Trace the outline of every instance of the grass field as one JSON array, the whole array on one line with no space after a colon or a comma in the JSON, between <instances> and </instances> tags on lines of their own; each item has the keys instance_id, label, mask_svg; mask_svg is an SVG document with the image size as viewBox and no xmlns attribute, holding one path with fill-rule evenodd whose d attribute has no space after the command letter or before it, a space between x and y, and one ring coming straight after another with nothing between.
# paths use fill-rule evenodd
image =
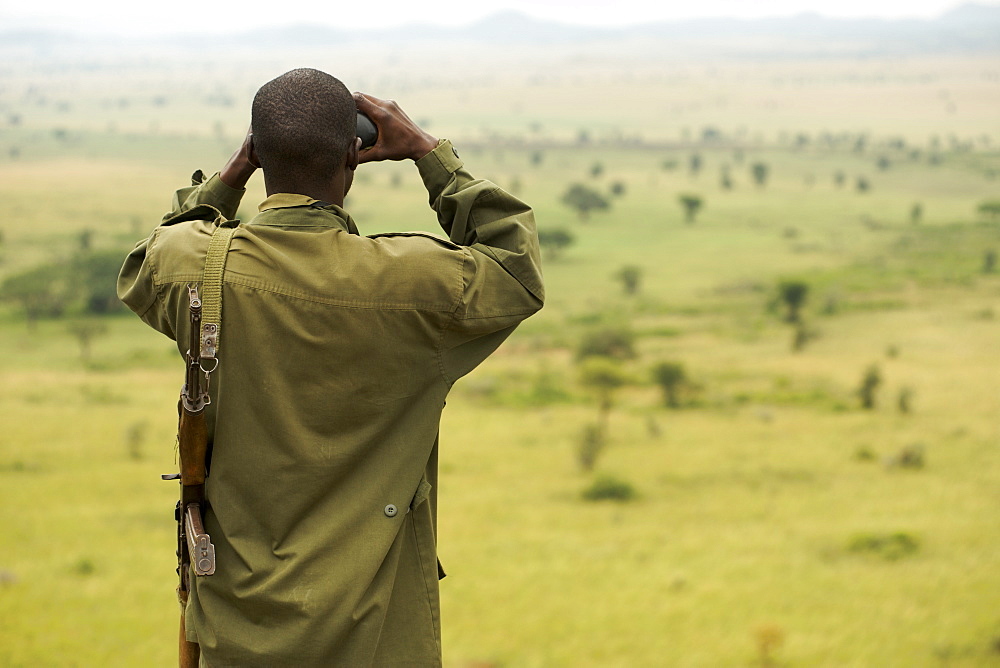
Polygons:
<instances>
[{"instance_id":1,"label":"grass field","mask_svg":"<svg viewBox=\"0 0 1000 668\"><path fill-rule=\"evenodd\" d=\"M588 55L509 54L488 65L470 58L444 73L426 74L428 56L404 64L385 54L346 68L348 85L393 98L434 132L453 137L471 171L515 191L535 208L540 228L569 230L576 241L545 264L548 304L482 367L457 385L442 421L440 546L446 665L456 666L1000 666L1000 271L987 258L1000 251L1000 223L976 213L980 202L1000 197L1000 95L995 58L692 63L596 53ZM157 478L173 469L174 407L183 369L172 344L128 315L106 316L85 360L67 315L28 326L16 304L6 301L0 314L0 478L6 514L0 548L0 666L173 665L176 633L172 509L177 488ZM304 61L337 72L343 54L333 51L274 61L233 59L202 67L150 57L143 67L11 65L0 76L0 192L7 214L0 222L0 282L41 264L69 262L89 229L94 249L127 248L150 230L194 169L217 170L239 140L256 85ZM435 227L412 165L363 166L347 204L364 232ZM598 417L598 400L581 379L576 352L587 333L609 328L631 332L636 355L617 362L627 384L615 391L605 445L592 472L580 468L581 435ZM801 351L776 295L783 279L808 284ZM689 380L679 408L666 408L650 369L664 361L680 362ZM560 199L572 182L606 194L611 207L582 219ZM629 500L586 501L582 492L609 476L635 491ZM862 410L857 390L872 364L881 374L873 410ZM629 296L614 276L627 264L642 270L638 292ZM693 224L686 221L678 197L688 192L704 200ZM255 180L240 211L251 214L264 192ZM769 166L765 186L750 178L754 162Z\"/></svg>"}]
</instances>

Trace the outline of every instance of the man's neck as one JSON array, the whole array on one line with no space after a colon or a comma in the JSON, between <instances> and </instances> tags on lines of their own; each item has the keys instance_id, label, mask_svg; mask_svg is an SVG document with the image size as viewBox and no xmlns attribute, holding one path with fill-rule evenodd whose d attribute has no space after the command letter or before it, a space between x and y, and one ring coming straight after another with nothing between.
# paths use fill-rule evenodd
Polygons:
<instances>
[{"instance_id":1,"label":"man's neck","mask_svg":"<svg viewBox=\"0 0 1000 668\"><path fill-rule=\"evenodd\" d=\"M271 182L265 172L265 189L268 196L278 193L293 193L302 195L331 204L335 204L342 207L345 199L345 187L343 174L339 174L328 182L323 184L295 182Z\"/></svg>"}]
</instances>

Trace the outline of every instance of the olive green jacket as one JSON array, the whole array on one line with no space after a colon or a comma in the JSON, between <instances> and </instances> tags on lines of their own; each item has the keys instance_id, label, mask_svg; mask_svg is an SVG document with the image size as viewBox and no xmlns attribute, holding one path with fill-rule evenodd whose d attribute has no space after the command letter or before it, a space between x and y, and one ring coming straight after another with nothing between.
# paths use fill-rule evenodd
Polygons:
<instances>
[{"instance_id":1,"label":"olive green jacket","mask_svg":"<svg viewBox=\"0 0 1000 668\"><path fill-rule=\"evenodd\" d=\"M345 210L294 194L275 194L260 204L260 214L235 230L224 275L220 364L212 379L209 425L213 435L206 526L216 547L217 573L195 579L185 616L190 640L200 642L204 664L212 666L304 666L439 665L441 661L436 530L437 437L440 414L452 384L491 354L522 320L542 307L543 293L537 236L531 209L492 183L472 178L447 140L416 163L447 239L419 232L362 236ZM175 340L182 354L188 347L186 285L200 281L213 225L211 205L231 219L244 192L224 185L217 175L176 193L173 212L127 258L117 284L120 298L148 324Z\"/></svg>"}]
</instances>

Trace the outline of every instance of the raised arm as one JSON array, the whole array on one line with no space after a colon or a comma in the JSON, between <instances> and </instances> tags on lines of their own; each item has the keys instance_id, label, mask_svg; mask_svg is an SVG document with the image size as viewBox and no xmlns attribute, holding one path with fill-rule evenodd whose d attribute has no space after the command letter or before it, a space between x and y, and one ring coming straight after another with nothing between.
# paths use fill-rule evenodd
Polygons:
<instances>
[{"instance_id":1,"label":"raised arm","mask_svg":"<svg viewBox=\"0 0 1000 668\"><path fill-rule=\"evenodd\" d=\"M361 152L359 161L414 159L419 170L440 224L453 243L466 248L467 255L463 267L463 299L442 339L442 365L449 380L454 380L468 372L495 350L520 322L541 308L544 299L539 246L533 213L530 207L492 182L473 178L449 141L436 139L422 130L394 103L356 93L357 108L375 121L379 131L379 141L370 149Z\"/></svg>"},{"instance_id":2,"label":"raised arm","mask_svg":"<svg viewBox=\"0 0 1000 668\"><path fill-rule=\"evenodd\" d=\"M245 191L244 186L258 166L252 147L252 134L250 132L220 172L207 179L199 169L192 177L192 185L178 189L174 195L171 211L164 215L161 225L154 229L150 236L137 244L135 248L126 258L118 279L117 288L119 298L148 324L172 338L176 338L175 329L162 304L155 308L159 293L155 280L157 271L155 253L157 240L164 227L183 220L214 220L217 216L216 210L228 219L234 218Z\"/></svg>"}]
</instances>

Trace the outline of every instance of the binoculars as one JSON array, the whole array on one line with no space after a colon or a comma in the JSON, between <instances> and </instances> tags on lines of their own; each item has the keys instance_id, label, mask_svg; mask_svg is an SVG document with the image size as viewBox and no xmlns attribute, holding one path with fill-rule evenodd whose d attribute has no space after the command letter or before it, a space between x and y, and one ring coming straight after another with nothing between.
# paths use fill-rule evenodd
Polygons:
<instances>
[{"instance_id":1,"label":"binoculars","mask_svg":"<svg viewBox=\"0 0 1000 668\"><path fill-rule=\"evenodd\" d=\"M378 136L377 126L364 114L359 111L357 113L357 135L362 141L361 149L369 148L376 143Z\"/></svg>"}]
</instances>

